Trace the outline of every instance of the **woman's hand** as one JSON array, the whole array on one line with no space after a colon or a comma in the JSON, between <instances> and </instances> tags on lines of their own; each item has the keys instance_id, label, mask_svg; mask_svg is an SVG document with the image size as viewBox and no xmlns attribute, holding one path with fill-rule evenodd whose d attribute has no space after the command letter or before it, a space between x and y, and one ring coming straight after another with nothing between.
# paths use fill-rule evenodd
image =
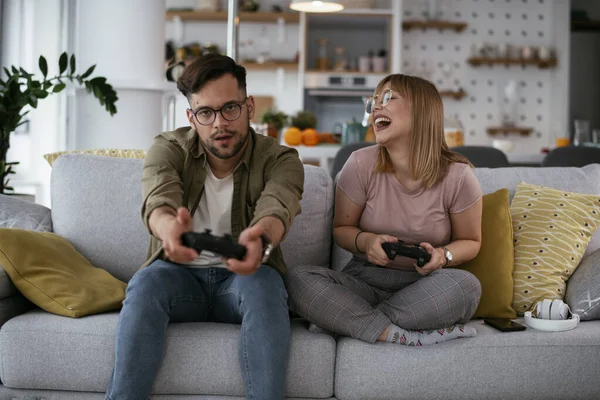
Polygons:
<instances>
[{"instance_id":1,"label":"woman's hand","mask_svg":"<svg viewBox=\"0 0 600 400\"><path fill-rule=\"evenodd\" d=\"M397 238L392 236L386 235L371 235L366 241L366 250L365 252L367 256L369 262L373 264L383 266L387 266L391 264L392 260L389 259L382 246L383 242L396 242L399 240Z\"/></svg>"},{"instance_id":2,"label":"woman's hand","mask_svg":"<svg viewBox=\"0 0 600 400\"><path fill-rule=\"evenodd\" d=\"M431 255L431 259L426 264L419 268L415 263L415 267L418 273L424 276L428 276L433 272L441 268L445 265L446 261L445 257L443 254L443 249L435 248L430 244L426 242L424 242L419 245Z\"/></svg>"}]
</instances>

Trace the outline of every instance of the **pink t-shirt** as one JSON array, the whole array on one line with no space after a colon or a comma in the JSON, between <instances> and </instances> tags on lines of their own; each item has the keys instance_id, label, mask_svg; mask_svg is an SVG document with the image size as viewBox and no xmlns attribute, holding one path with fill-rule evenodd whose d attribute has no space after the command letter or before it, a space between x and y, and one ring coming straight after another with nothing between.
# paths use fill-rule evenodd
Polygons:
<instances>
[{"instance_id":1,"label":"pink t-shirt","mask_svg":"<svg viewBox=\"0 0 600 400\"><path fill-rule=\"evenodd\" d=\"M451 228L450 213L459 213L471 207L482 195L481 187L471 167L462 163L452 163L446 176L442 181L428 189L422 187L409 191L390 173L377 173L373 171L379 149L377 144L353 152L339 174L337 186L356 204L364 207L359 222L359 228L364 231L394 236L408 244L416 244L427 242L436 247L448 244L451 238ZM416 260L397 256L392 266L411 270ZM366 259L366 254L356 253L357 257Z\"/></svg>"}]
</instances>

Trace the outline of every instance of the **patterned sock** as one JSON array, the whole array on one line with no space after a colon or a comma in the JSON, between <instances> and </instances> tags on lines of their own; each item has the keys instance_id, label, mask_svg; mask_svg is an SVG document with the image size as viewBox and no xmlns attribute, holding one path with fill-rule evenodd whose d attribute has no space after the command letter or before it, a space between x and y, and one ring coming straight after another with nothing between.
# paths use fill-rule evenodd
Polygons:
<instances>
[{"instance_id":1,"label":"patterned sock","mask_svg":"<svg viewBox=\"0 0 600 400\"><path fill-rule=\"evenodd\" d=\"M434 330L406 330L393 324L390 326L388 335L385 341L392 343L398 343L402 345L415 346L420 346L432 344L454 339L466 337L472 337L476 336L476 332L475 328L457 324L447 327Z\"/></svg>"}]
</instances>

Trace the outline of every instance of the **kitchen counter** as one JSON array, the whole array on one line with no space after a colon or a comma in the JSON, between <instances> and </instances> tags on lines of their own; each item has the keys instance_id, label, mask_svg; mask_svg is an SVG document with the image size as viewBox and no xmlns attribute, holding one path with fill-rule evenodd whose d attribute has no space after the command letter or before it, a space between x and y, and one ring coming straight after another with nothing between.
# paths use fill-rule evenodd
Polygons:
<instances>
[{"instance_id":1,"label":"kitchen counter","mask_svg":"<svg viewBox=\"0 0 600 400\"><path fill-rule=\"evenodd\" d=\"M295 146L291 146L297 150L301 159L304 161L318 161L320 166L324 168L329 172L334 158L341 146L338 144L320 144L315 146L307 146L301 145ZM510 164L521 166L539 166L546 155L543 153L520 153L510 152L506 154Z\"/></svg>"}]
</instances>

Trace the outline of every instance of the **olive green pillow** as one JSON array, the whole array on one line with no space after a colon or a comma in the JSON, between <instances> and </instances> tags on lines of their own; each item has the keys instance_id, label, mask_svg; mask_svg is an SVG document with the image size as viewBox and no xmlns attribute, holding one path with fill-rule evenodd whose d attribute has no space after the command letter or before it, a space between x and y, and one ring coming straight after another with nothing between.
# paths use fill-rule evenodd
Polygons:
<instances>
[{"instance_id":1,"label":"olive green pillow","mask_svg":"<svg viewBox=\"0 0 600 400\"><path fill-rule=\"evenodd\" d=\"M600 221L600 195L588 195L565 191L521 182L518 186L511 205L511 211L515 241L514 294L513 307L519 315L532 309L538 301L545 299L563 299L566 291L566 283L578 266Z\"/></svg>"},{"instance_id":2,"label":"olive green pillow","mask_svg":"<svg viewBox=\"0 0 600 400\"><path fill-rule=\"evenodd\" d=\"M456 267L471 272L479 279L482 289L482 293L479 305L473 318L516 318L516 313L512 306L513 298L513 277L514 257L513 234L508 189L501 189L496 192L484 195L482 201L483 208L482 219L482 240L479 253L473 260Z\"/></svg>"},{"instance_id":3,"label":"olive green pillow","mask_svg":"<svg viewBox=\"0 0 600 400\"><path fill-rule=\"evenodd\" d=\"M48 312L69 317L80 317L97 313L120 309L125 296L126 284L102 269L94 267L65 239L53 233L10 228L1 228L0 233L0 264L9 276L16 287L27 299Z\"/></svg>"}]
</instances>

